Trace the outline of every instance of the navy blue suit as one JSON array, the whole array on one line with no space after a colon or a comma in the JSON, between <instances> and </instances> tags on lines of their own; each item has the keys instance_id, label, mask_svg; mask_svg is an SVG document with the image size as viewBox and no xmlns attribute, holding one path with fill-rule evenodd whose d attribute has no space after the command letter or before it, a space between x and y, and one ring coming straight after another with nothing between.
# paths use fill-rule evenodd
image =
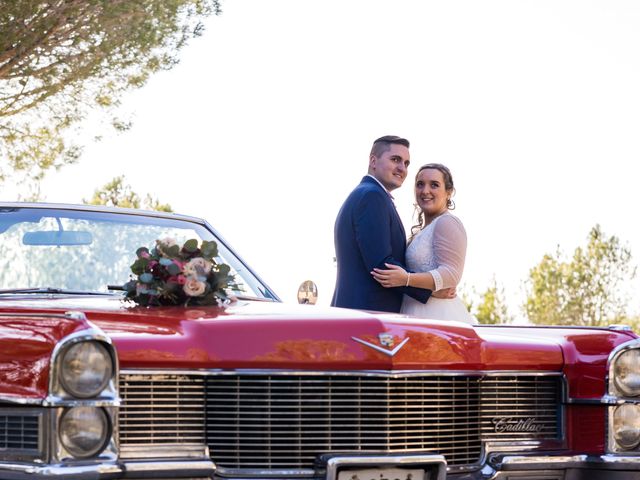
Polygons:
<instances>
[{"instance_id":1,"label":"navy blue suit","mask_svg":"<svg viewBox=\"0 0 640 480\"><path fill-rule=\"evenodd\" d=\"M370 274L374 267L385 268L383 263L392 263L404 267L406 243L405 232L400 218L389 194L374 178L366 175L346 199L339 212L335 223L334 238L337 262L337 279L331 306L368 310L399 312L404 292L425 304L431 294L430 290L407 287L384 288Z\"/></svg>"}]
</instances>

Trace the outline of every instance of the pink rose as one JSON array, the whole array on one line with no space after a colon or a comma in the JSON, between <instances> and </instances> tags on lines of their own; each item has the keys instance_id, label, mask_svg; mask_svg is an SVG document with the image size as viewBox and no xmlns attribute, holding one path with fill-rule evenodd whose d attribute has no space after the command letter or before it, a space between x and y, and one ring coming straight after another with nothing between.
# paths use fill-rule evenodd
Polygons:
<instances>
[{"instance_id":1,"label":"pink rose","mask_svg":"<svg viewBox=\"0 0 640 480\"><path fill-rule=\"evenodd\" d=\"M206 287L205 283L197 279L193 278L188 278L186 282L183 287L184 292L189 296L197 296L202 295L205 291Z\"/></svg>"},{"instance_id":2,"label":"pink rose","mask_svg":"<svg viewBox=\"0 0 640 480\"><path fill-rule=\"evenodd\" d=\"M197 257L190 260L184 266L184 273L189 276L207 276L211 272L212 266L211 262L201 257Z\"/></svg>"}]
</instances>

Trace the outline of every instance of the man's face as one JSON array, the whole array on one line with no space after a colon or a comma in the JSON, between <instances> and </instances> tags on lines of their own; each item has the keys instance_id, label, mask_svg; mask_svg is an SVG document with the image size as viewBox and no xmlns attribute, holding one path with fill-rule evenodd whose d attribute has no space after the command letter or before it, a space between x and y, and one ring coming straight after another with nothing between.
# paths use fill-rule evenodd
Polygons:
<instances>
[{"instance_id":1,"label":"man's face","mask_svg":"<svg viewBox=\"0 0 640 480\"><path fill-rule=\"evenodd\" d=\"M401 187L407 175L410 160L409 149L403 145L397 144L390 144L389 149L379 156L370 155L370 173L389 191Z\"/></svg>"}]
</instances>

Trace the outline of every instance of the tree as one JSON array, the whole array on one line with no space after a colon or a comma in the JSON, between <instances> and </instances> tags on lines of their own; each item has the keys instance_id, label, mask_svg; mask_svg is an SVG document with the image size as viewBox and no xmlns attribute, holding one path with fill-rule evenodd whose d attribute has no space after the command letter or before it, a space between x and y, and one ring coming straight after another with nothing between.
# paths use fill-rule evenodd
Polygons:
<instances>
[{"instance_id":1,"label":"tree","mask_svg":"<svg viewBox=\"0 0 640 480\"><path fill-rule=\"evenodd\" d=\"M173 211L169 204L163 204L149 194L143 199L136 193L132 190L131 186L125 183L124 179L124 175L120 175L100 188L95 190L93 196L90 200L83 199L83 203L94 205L102 205L129 208L144 208L150 210L169 212Z\"/></svg>"},{"instance_id":2,"label":"tree","mask_svg":"<svg viewBox=\"0 0 640 480\"><path fill-rule=\"evenodd\" d=\"M481 296L481 300L475 309L474 313L477 319L480 324L505 324L513 322L513 317L509 314L505 298L504 289L498 287L495 277L490 285Z\"/></svg>"},{"instance_id":3,"label":"tree","mask_svg":"<svg viewBox=\"0 0 640 480\"><path fill-rule=\"evenodd\" d=\"M577 247L570 261L564 261L559 248L554 255L546 254L538 265L531 269L527 283L527 299L524 307L529 320L536 324L578 325L603 326L612 323L622 323L625 319L625 311L628 301L623 288L624 283L635 277L636 269L630 265L631 253L616 236L606 237L597 224L589 233L587 247Z\"/></svg>"},{"instance_id":4,"label":"tree","mask_svg":"<svg viewBox=\"0 0 640 480\"><path fill-rule=\"evenodd\" d=\"M509 314L504 292L504 288L499 287L495 278L493 278L492 282L483 293L478 294L474 287L474 297L480 297L477 303L463 292L463 300L467 306L467 308L476 318L480 324L507 324L513 322L513 316Z\"/></svg>"},{"instance_id":5,"label":"tree","mask_svg":"<svg viewBox=\"0 0 640 480\"><path fill-rule=\"evenodd\" d=\"M92 110L105 109L112 115L125 91L143 86L152 73L173 67L177 62L177 54L190 38L202 34L202 18L220 13L219 0L0 0L0 161L0 184L10 176L39 182L50 168L57 168L77 160L82 149L71 140L73 128ZM127 122L112 118L112 124L119 130L128 128Z\"/></svg>"}]
</instances>

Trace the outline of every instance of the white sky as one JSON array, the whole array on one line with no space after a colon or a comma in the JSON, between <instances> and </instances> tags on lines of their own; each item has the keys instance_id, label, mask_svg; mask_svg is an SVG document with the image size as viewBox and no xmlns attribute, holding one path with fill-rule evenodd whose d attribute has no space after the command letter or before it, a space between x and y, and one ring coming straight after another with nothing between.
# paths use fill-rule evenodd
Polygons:
<instances>
[{"instance_id":1,"label":"white sky","mask_svg":"<svg viewBox=\"0 0 640 480\"><path fill-rule=\"evenodd\" d=\"M150 193L182 213L206 217L284 300L294 301L298 284L309 277L319 284L320 304L329 303L335 278L333 224L341 202L366 172L371 141L384 134L402 135L411 140L412 167L405 185L394 194L407 231L412 224L412 181L419 164L436 161L450 166L457 188L455 213L465 222L469 241L463 288L484 290L494 276L507 292L512 314L519 316L528 270L559 245L567 254L586 242L588 231L598 222L606 234L617 236L640 256L640 228L636 222L640 118L640 1L489 0L447 1L330 0L322 2L291 0L226 0L222 15L208 20L204 36L191 42L175 70L155 76L145 88L125 98L125 108L134 114L132 130L88 147L80 163L49 177L43 188L47 201L78 202L121 173L139 194Z\"/></svg>"}]
</instances>

